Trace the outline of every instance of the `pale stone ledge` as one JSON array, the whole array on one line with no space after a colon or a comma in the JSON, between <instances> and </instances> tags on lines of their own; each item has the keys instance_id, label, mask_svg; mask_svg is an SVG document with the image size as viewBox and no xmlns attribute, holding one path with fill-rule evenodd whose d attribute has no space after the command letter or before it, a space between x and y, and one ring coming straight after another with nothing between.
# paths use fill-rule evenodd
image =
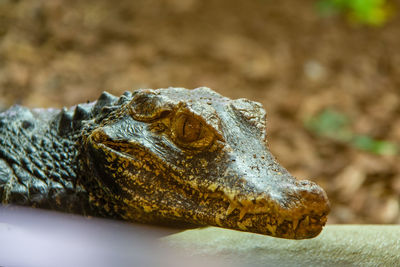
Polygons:
<instances>
[{"instance_id":1,"label":"pale stone ledge","mask_svg":"<svg viewBox=\"0 0 400 267\"><path fill-rule=\"evenodd\" d=\"M305 240L286 240L261 235L211 227L206 228L189 230L163 238L164 245L178 249L183 249L191 255L196 256L216 257L226 263L235 266L400 266L400 225L327 225L317 238Z\"/></svg>"}]
</instances>

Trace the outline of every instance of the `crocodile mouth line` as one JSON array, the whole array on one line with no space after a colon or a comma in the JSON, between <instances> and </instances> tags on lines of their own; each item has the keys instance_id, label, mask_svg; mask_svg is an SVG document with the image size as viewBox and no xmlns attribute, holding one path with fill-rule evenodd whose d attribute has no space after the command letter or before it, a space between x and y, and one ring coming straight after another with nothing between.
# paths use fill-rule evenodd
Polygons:
<instances>
[{"instance_id":1,"label":"crocodile mouth line","mask_svg":"<svg viewBox=\"0 0 400 267\"><path fill-rule=\"evenodd\" d=\"M130 160L134 160L136 158L134 153L138 151L139 150L135 146L128 142L124 141L113 141L108 138L102 131L97 131L93 133L92 133L90 137L89 138L89 142L96 148L125 158Z\"/></svg>"},{"instance_id":2,"label":"crocodile mouth line","mask_svg":"<svg viewBox=\"0 0 400 267\"><path fill-rule=\"evenodd\" d=\"M121 147L117 145L110 144L104 143L97 143L97 146L101 147L102 149L119 156L122 157L132 160L134 159L133 153L128 150L130 149L121 149Z\"/></svg>"},{"instance_id":3,"label":"crocodile mouth line","mask_svg":"<svg viewBox=\"0 0 400 267\"><path fill-rule=\"evenodd\" d=\"M319 234L327 220L326 214L315 214L312 212L297 216L290 216L291 210L283 210L281 213L275 206L277 205L265 206L252 205L246 206L242 206L239 204L230 202L228 207L225 212L226 221L232 220L236 221L237 226L240 230L272 235L278 237L301 239L313 237Z\"/></svg>"},{"instance_id":4,"label":"crocodile mouth line","mask_svg":"<svg viewBox=\"0 0 400 267\"><path fill-rule=\"evenodd\" d=\"M211 224L222 227L231 228L238 230L270 235L277 237L297 239L311 238L318 235L327 221L327 212L319 214L311 210L308 212L304 211L300 214L293 214L294 210L282 208L279 204L264 195L241 199L235 194L227 192L220 187L213 184L204 189L199 189L199 185L195 185L190 183L183 183L177 179L173 179L177 182L182 184L183 190L191 200L198 199L199 204L202 208L196 212L199 218L204 218L193 222L194 224L203 225ZM125 142L112 141L100 133L90 136L90 141L100 149L105 150L115 155L126 158L134 161L137 150L132 144Z\"/></svg>"},{"instance_id":5,"label":"crocodile mouth line","mask_svg":"<svg viewBox=\"0 0 400 267\"><path fill-rule=\"evenodd\" d=\"M233 228L237 230L255 232L253 233L265 234L277 237L297 239L311 238L317 236L321 231L327 220L327 212L319 214L312 211L301 215L293 216L293 210L281 210L276 203L270 203L264 198L244 199L240 200L236 199L230 199L226 194L221 191L217 191L208 193L202 193L197 190L192 190L191 195L199 199L200 204L205 203L210 207L220 207L217 209L208 208L205 216L212 219L214 225L222 227Z\"/></svg>"}]
</instances>

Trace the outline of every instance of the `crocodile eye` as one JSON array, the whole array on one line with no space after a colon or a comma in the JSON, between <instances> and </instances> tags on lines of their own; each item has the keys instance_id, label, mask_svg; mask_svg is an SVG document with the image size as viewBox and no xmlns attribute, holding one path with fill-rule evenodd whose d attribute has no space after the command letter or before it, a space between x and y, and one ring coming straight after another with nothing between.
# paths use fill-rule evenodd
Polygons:
<instances>
[{"instance_id":1,"label":"crocodile eye","mask_svg":"<svg viewBox=\"0 0 400 267\"><path fill-rule=\"evenodd\" d=\"M214 139L214 135L210 129L199 120L192 116L184 113L181 113L176 116L173 122L172 127L172 136L175 143L180 146L187 148L197 149L209 146Z\"/></svg>"},{"instance_id":2,"label":"crocodile eye","mask_svg":"<svg viewBox=\"0 0 400 267\"><path fill-rule=\"evenodd\" d=\"M202 129L202 125L201 122L194 118L186 115L185 114L181 114L177 119L175 123L177 138L186 143L188 143L193 142L199 139L201 134Z\"/></svg>"}]
</instances>

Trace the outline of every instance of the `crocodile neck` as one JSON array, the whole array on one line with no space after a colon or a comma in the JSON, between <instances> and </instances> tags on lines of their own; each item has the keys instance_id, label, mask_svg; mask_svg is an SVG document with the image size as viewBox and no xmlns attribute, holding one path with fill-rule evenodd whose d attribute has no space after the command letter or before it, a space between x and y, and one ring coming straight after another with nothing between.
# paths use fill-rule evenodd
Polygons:
<instances>
[{"instance_id":1,"label":"crocodile neck","mask_svg":"<svg viewBox=\"0 0 400 267\"><path fill-rule=\"evenodd\" d=\"M61 134L57 126L63 112L59 110L50 109L46 110L31 110L18 106L14 106L0 116L0 191L1 201L4 205L9 203L71 212L85 214L88 209L88 198L84 188L78 182L78 172L76 138L72 129Z\"/></svg>"},{"instance_id":2,"label":"crocodile neck","mask_svg":"<svg viewBox=\"0 0 400 267\"><path fill-rule=\"evenodd\" d=\"M106 200L92 192L101 192L89 173L83 171L80 156L80 144L83 131L100 121L111 111L126 100L126 94L119 98L104 92L97 101L90 103L77 105L68 109L30 109L19 106L14 106L0 114L0 200L2 204L13 204L50 209L79 214L107 217L118 217L103 204Z\"/></svg>"}]
</instances>

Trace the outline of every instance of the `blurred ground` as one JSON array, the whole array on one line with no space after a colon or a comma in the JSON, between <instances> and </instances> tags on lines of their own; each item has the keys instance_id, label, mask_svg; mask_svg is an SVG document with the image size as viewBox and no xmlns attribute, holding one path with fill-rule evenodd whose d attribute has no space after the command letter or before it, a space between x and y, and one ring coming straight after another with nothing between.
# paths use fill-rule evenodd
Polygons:
<instances>
[{"instance_id":1,"label":"blurred ground","mask_svg":"<svg viewBox=\"0 0 400 267\"><path fill-rule=\"evenodd\" d=\"M193 88L206 85L227 96L235 98L244 97L261 102L267 110L270 148L284 166L296 176L316 181L325 188L332 203L332 212L328 223L400 223L400 155L377 155L359 150L345 143L322 137L306 129L304 122L328 107L344 114L351 120L352 131L375 139L400 143L400 18L395 17L382 27L375 28L350 25L340 17L321 18L315 10L315 1L222 0L218 1L182 0L142 0L138 1L74 0L38 0L34 1L0 0L0 107L5 108L15 103L36 107L61 107L96 99L104 89L118 95L126 90L175 86ZM391 2L400 7L399 0Z\"/></svg>"}]
</instances>

